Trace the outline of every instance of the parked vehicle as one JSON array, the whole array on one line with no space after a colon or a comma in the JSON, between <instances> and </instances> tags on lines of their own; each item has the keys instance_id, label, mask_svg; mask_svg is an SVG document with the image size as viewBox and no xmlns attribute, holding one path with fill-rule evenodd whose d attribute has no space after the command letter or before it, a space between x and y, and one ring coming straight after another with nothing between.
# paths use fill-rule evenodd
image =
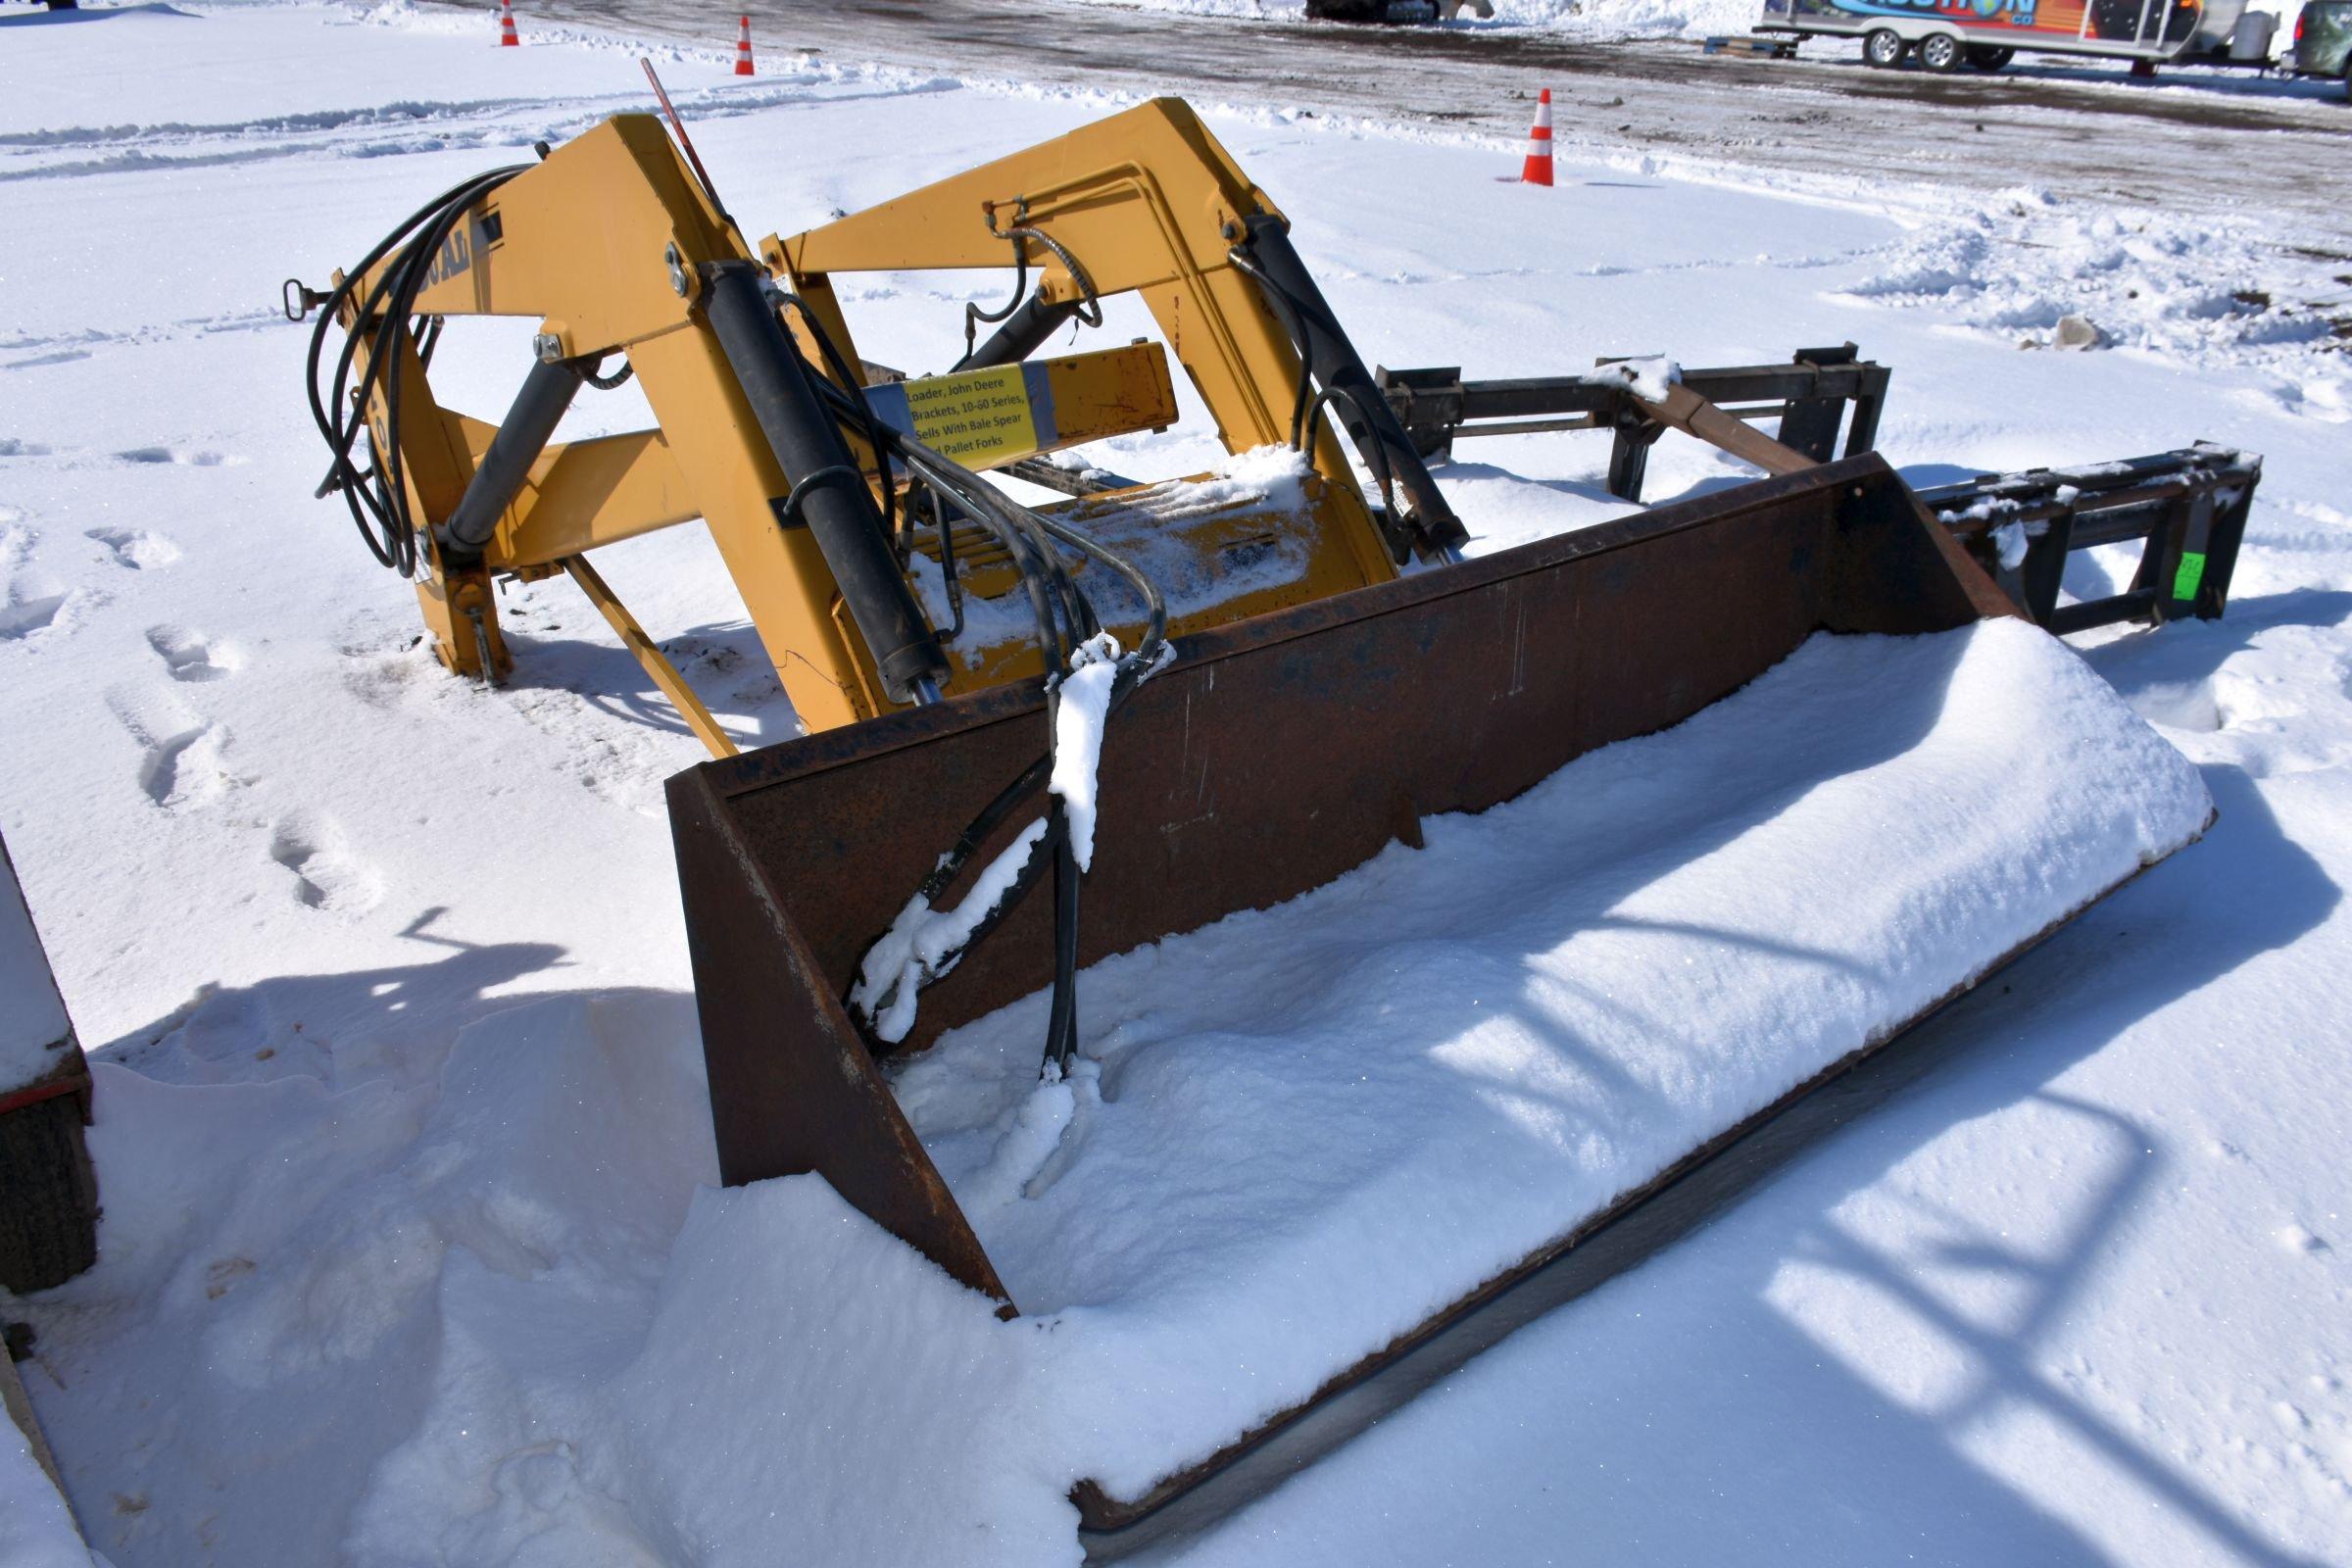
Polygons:
<instances>
[{"instance_id":1,"label":"parked vehicle","mask_svg":"<svg viewBox=\"0 0 2352 1568\"><path fill-rule=\"evenodd\" d=\"M2129 59L2138 71L2159 63L2268 66L2276 19L2266 12L2246 12L2244 0L1765 0L1757 32L1861 37L1868 64L1891 70L1910 56L1930 72L1999 71L2020 51Z\"/></svg>"},{"instance_id":2,"label":"parked vehicle","mask_svg":"<svg viewBox=\"0 0 2352 1568\"><path fill-rule=\"evenodd\" d=\"M2344 83L2348 103L2352 101L2352 0L2308 0L2296 18L2291 50L2281 59L2281 67L2294 74L2336 77Z\"/></svg>"}]
</instances>

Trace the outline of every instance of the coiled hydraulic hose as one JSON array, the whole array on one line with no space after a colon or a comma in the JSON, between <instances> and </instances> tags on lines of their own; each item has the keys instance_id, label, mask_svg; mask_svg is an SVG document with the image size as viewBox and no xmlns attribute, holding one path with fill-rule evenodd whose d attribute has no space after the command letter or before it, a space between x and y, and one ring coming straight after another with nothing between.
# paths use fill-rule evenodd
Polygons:
<instances>
[{"instance_id":1,"label":"coiled hydraulic hose","mask_svg":"<svg viewBox=\"0 0 2352 1568\"><path fill-rule=\"evenodd\" d=\"M420 338L411 327L414 302L455 227L476 203L530 166L509 166L469 179L417 210L378 242L323 300L306 358L306 387L316 424L330 453L330 465L318 494L341 493L362 538L378 562L407 577L415 575L418 560L416 522L409 504L401 439L401 378L397 372L400 334L410 332L421 357L438 339L438 328L428 326ZM362 280L394 252L398 254L353 310L353 323L324 387L321 376L327 334L353 301ZM385 412L384 438L365 472L354 462L352 448L367 428L370 386L382 388ZM364 336L369 344L366 377L354 396L351 373Z\"/></svg>"}]
</instances>

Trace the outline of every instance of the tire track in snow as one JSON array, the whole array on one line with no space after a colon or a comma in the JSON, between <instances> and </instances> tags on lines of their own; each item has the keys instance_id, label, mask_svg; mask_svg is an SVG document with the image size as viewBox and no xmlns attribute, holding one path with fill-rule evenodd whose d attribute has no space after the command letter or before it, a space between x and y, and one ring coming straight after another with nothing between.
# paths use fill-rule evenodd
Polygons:
<instances>
[{"instance_id":1,"label":"tire track in snow","mask_svg":"<svg viewBox=\"0 0 2352 1568\"><path fill-rule=\"evenodd\" d=\"M649 107L637 94L607 94L565 98L491 100L478 105L451 105L444 114L387 121L361 111L291 117L213 127L165 125L86 132L90 140L73 141L74 132L16 133L13 155L32 167L0 167L0 183L248 165L313 156L368 159L567 140L618 112ZM949 77L881 81L853 91L825 91L826 82L804 82L765 91L704 90L673 95L698 122L766 112L956 91L964 85ZM111 146L124 149L93 157L47 159L48 154ZM257 138L253 146L220 146L247 137ZM11 149L11 138L0 136L0 150Z\"/></svg>"}]
</instances>

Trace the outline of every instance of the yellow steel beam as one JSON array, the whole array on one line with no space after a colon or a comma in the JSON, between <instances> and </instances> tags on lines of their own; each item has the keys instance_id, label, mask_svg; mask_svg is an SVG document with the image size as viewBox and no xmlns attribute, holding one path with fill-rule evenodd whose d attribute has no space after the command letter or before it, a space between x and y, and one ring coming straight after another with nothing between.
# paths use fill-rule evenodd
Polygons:
<instances>
[{"instance_id":1,"label":"yellow steel beam","mask_svg":"<svg viewBox=\"0 0 2352 1568\"><path fill-rule=\"evenodd\" d=\"M455 669L506 662L487 587L490 568L535 572L563 564L609 614L616 602L581 574L586 551L697 515L705 519L801 719L812 731L865 718L888 707L812 537L777 514L790 486L698 305L702 265L747 256L656 119L623 114L590 130L476 202L446 239L412 309L421 316L537 315L546 352L576 360L625 350L661 429L558 446L542 456L478 565L455 569L435 558L418 593L438 649ZM1016 435L1014 384L1029 399L1027 438L984 440L968 457L983 466L1175 420L1168 352L1181 360L1233 453L1285 440L1300 364L1280 318L1226 255L1244 218L1274 210L1184 104L1164 99L793 240L768 240L761 253L806 305L783 316L817 364L811 318L855 366L858 360L827 274L830 270L1004 267L1016 225L1054 235L1097 293L1140 292L1167 343L1063 356L951 387L918 381L892 394L938 410L979 394ZM1314 443L1315 505L1292 541L1309 557L1297 581L1226 602L1199 623L1235 618L1280 599L1324 597L1396 574L1329 426ZM404 335L398 372L413 507L421 526L447 519L490 430L438 410ZM1048 298L1077 298L1078 275L1036 238L1023 239ZM992 653L959 657L958 686L1009 677ZM369 381L370 411L383 436L384 388ZM1222 534L1194 541L1211 556L1233 544ZM864 444L848 431L854 460L875 468Z\"/></svg>"},{"instance_id":2,"label":"yellow steel beam","mask_svg":"<svg viewBox=\"0 0 2352 1568\"><path fill-rule=\"evenodd\" d=\"M1005 372L992 371L913 379L869 389L866 396L889 414L920 408L931 412L895 421L950 456L981 467L1174 422L1177 408L1163 349L1144 342L1011 368L1020 440L959 450L955 426L977 416L987 402L1004 398ZM695 496L663 431L658 429L551 445L534 466L484 553L489 565L505 570L561 564L565 558L697 517ZM457 429L456 449L467 454L466 474L485 450L497 427L469 416L449 415ZM445 516L455 498L422 515Z\"/></svg>"},{"instance_id":3,"label":"yellow steel beam","mask_svg":"<svg viewBox=\"0 0 2352 1568\"><path fill-rule=\"evenodd\" d=\"M582 556L564 557L560 564L570 575L691 729L716 759L737 755L738 749L670 662L662 653L601 576Z\"/></svg>"},{"instance_id":4,"label":"yellow steel beam","mask_svg":"<svg viewBox=\"0 0 2352 1568\"><path fill-rule=\"evenodd\" d=\"M1286 441L1301 366L1285 327L1259 290L1228 258L1246 217L1279 213L1183 101L1161 98L800 235L763 240L760 251L805 294L832 298L828 274L850 271L1010 267L1015 254L1010 229L1023 226L1049 234L1074 258L1099 296L1138 292L1214 417L1221 441L1232 454ZM1334 487L1333 523L1317 546L1317 596L1393 578L1396 571L1355 492L1351 469L1328 422L1313 445L1314 466ZM1056 259L1042 263L1050 297L1070 298L1076 284Z\"/></svg>"},{"instance_id":5,"label":"yellow steel beam","mask_svg":"<svg viewBox=\"0 0 2352 1568\"><path fill-rule=\"evenodd\" d=\"M534 466L484 553L491 565L507 569L561 564L567 557L697 517L696 501L662 432L657 429L552 445ZM466 443L478 460L496 426L459 416Z\"/></svg>"},{"instance_id":6,"label":"yellow steel beam","mask_svg":"<svg viewBox=\"0 0 2352 1568\"><path fill-rule=\"evenodd\" d=\"M866 389L865 398L885 421L952 459L975 468L997 466L1031 456L1175 422L1177 411L1165 352L1158 343L1139 342L1112 349L881 384Z\"/></svg>"},{"instance_id":7,"label":"yellow steel beam","mask_svg":"<svg viewBox=\"0 0 2352 1568\"><path fill-rule=\"evenodd\" d=\"M583 133L478 201L446 240L415 304L417 314L451 316L538 316L566 358L598 353L686 327L699 281L692 271L698 262L745 256L654 115L623 113ZM674 244L686 270L688 292L682 297L672 286L666 252ZM370 272L361 291L363 298L376 279Z\"/></svg>"}]
</instances>

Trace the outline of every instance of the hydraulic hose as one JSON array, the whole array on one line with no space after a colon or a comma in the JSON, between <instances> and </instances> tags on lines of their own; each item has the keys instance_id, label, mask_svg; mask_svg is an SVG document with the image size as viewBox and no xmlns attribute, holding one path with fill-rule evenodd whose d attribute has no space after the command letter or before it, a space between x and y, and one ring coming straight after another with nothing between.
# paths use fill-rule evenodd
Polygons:
<instances>
[{"instance_id":1,"label":"hydraulic hose","mask_svg":"<svg viewBox=\"0 0 2352 1568\"><path fill-rule=\"evenodd\" d=\"M331 456L318 495L340 493L366 545L381 564L411 577L417 564L416 531L408 502L401 447L400 376L396 372L398 348L432 262L455 226L475 204L529 166L511 166L468 179L421 207L381 239L321 301L306 358L306 391L317 427ZM350 377L363 338L368 342L368 382L382 386L385 406L385 437L372 469L364 472L352 459L352 447L367 428L368 402L366 383L354 394ZM349 308L353 320L331 373L322 383L321 368L328 332ZM361 297L360 284L389 257L395 257ZM439 335L430 328L416 348L421 358Z\"/></svg>"}]
</instances>

